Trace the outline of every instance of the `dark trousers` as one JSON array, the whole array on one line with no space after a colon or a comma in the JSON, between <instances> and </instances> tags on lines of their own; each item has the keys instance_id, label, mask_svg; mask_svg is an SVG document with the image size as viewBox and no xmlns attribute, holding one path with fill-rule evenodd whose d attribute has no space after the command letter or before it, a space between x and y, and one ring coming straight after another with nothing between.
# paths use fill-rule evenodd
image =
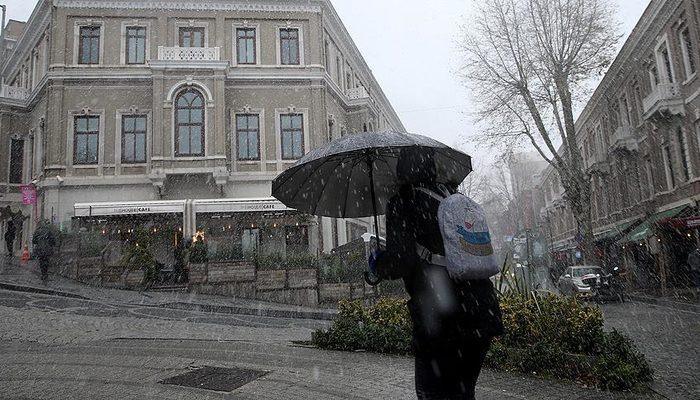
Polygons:
<instances>
[{"instance_id":1,"label":"dark trousers","mask_svg":"<svg viewBox=\"0 0 700 400\"><path fill-rule=\"evenodd\" d=\"M12 239L6 238L5 240L6 244L7 254L11 256L13 254L13 250L14 238Z\"/></svg>"},{"instance_id":2,"label":"dark trousers","mask_svg":"<svg viewBox=\"0 0 700 400\"><path fill-rule=\"evenodd\" d=\"M42 281L46 281L48 277L48 271L50 263L50 258L40 257L39 260L39 265L41 273L41 277Z\"/></svg>"},{"instance_id":3,"label":"dark trousers","mask_svg":"<svg viewBox=\"0 0 700 400\"><path fill-rule=\"evenodd\" d=\"M491 341L490 339L475 339L466 341L462 344L451 349L444 349L417 353L415 360L415 372L416 392L419 400L475 400L475 387Z\"/></svg>"}]
</instances>

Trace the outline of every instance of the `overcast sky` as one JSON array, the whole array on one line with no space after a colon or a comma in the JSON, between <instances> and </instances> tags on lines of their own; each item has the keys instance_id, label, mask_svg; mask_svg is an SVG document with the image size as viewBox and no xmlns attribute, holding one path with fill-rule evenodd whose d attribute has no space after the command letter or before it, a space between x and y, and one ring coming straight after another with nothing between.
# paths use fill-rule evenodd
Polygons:
<instances>
[{"instance_id":1,"label":"overcast sky","mask_svg":"<svg viewBox=\"0 0 700 400\"><path fill-rule=\"evenodd\" d=\"M468 114L470 107L467 93L453 73L459 65L459 55L456 44L461 26L468 22L469 11L475 0L433 0L429 2L422 0L331 0L337 11L374 74L406 127L410 132L428 135L451 145L460 144L459 138L473 131ZM613 0L617 5L622 34L628 35L648 4L649 0ZM8 19L28 20L36 0L6 0L8 8ZM467 151L478 159L484 157L484 152L476 143L464 145Z\"/></svg>"}]
</instances>

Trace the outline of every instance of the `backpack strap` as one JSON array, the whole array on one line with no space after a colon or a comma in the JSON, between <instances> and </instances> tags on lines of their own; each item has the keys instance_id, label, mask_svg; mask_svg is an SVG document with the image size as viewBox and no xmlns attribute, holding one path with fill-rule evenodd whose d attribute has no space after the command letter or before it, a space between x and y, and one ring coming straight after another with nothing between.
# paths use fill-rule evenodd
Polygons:
<instances>
[{"instance_id":1,"label":"backpack strap","mask_svg":"<svg viewBox=\"0 0 700 400\"><path fill-rule=\"evenodd\" d=\"M448 267L447 258L441 255L432 253L432 252L420 244L416 243L416 250L420 258L426 262L430 264L444 267Z\"/></svg>"},{"instance_id":2,"label":"backpack strap","mask_svg":"<svg viewBox=\"0 0 700 400\"><path fill-rule=\"evenodd\" d=\"M434 199L439 200L437 201L442 202L447 197L429 189L421 187L416 187L415 190L423 193L426 194Z\"/></svg>"}]
</instances>

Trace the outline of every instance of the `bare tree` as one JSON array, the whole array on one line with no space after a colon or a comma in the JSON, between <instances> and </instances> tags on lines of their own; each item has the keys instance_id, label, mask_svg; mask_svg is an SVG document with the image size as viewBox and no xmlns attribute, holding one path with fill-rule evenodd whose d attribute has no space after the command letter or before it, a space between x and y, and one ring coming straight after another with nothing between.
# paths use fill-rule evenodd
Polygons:
<instances>
[{"instance_id":1,"label":"bare tree","mask_svg":"<svg viewBox=\"0 0 700 400\"><path fill-rule=\"evenodd\" d=\"M583 237L583 249L587 259L594 259L591 208L590 176L586 172L574 124L574 107L590 93L585 84L591 77L604 71L611 61L619 38L613 10L607 0L481 0L479 8L461 43L465 58L463 77L477 100L477 117L484 128L480 135L492 144L505 144L508 148L529 143L555 169L565 190L565 197L577 223L579 232Z\"/></svg>"}]
</instances>

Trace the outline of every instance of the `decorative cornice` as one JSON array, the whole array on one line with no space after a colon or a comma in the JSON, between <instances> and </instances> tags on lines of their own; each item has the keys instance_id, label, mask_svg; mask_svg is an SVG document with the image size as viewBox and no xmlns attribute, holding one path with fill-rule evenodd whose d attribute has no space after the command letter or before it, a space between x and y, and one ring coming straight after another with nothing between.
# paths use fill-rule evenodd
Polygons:
<instances>
[{"instance_id":1,"label":"decorative cornice","mask_svg":"<svg viewBox=\"0 0 700 400\"><path fill-rule=\"evenodd\" d=\"M172 10L213 11L241 11L264 12L304 12L317 13L321 12L320 6L311 4L287 4L279 2L257 2L257 3L203 0L192 1L174 0L145 0L141 1L135 0L53 0L54 6L62 8L107 9L119 9Z\"/></svg>"}]
</instances>

